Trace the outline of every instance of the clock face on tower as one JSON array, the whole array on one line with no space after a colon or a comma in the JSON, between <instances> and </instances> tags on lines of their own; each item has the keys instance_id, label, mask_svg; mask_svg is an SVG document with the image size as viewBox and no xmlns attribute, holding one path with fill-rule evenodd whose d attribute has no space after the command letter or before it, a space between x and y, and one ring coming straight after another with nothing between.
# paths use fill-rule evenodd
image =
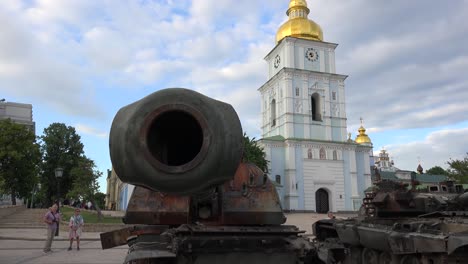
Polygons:
<instances>
[{"instance_id":1,"label":"clock face on tower","mask_svg":"<svg viewBox=\"0 0 468 264\"><path fill-rule=\"evenodd\" d=\"M281 62L281 59L279 55L276 55L274 62L274 67L277 68L278 68Z\"/></svg>"},{"instance_id":2,"label":"clock face on tower","mask_svg":"<svg viewBox=\"0 0 468 264\"><path fill-rule=\"evenodd\" d=\"M314 62L318 60L319 59L319 55L317 51L313 48L308 48L306 51L305 56L308 60Z\"/></svg>"}]
</instances>

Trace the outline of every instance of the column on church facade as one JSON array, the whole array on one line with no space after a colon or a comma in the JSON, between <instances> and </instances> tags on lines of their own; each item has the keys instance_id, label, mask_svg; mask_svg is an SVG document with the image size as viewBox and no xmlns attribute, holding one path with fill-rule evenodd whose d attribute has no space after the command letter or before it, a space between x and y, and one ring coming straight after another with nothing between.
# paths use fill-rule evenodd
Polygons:
<instances>
[{"instance_id":1,"label":"column on church facade","mask_svg":"<svg viewBox=\"0 0 468 264\"><path fill-rule=\"evenodd\" d=\"M299 209L298 206L299 202L298 201L298 195L296 187L296 166L295 162L296 158L296 154L295 147L287 144L285 148L285 205L286 209L291 210L295 210Z\"/></svg>"}]
</instances>

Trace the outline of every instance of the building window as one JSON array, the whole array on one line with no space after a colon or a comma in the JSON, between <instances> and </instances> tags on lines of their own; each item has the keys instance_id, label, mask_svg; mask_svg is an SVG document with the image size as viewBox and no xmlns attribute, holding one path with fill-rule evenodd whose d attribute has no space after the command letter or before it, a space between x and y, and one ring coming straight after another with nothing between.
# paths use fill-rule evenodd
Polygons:
<instances>
[{"instance_id":1,"label":"building window","mask_svg":"<svg viewBox=\"0 0 468 264\"><path fill-rule=\"evenodd\" d=\"M336 92L332 92L332 100L336 100Z\"/></svg>"},{"instance_id":2,"label":"building window","mask_svg":"<svg viewBox=\"0 0 468 264\"><path fill-rule=\"evenodd\" d=\"M337 152L335 149L333 152L333 160L337 160L338 159L337 156Z\"/></svg>"},{"instance_id":3,"label":"building window","mask_svg":"<svg viewBox=\"0 0 468 264\"><path fill-rule=\"evenodd\" d=\"M272 127L276 125L276 102L274 98L271 102L270 110L271 112L271 125Z\"/></svg>"},{"instance_id":4,"label":"building window","mask_svg":"<svg viewBox=\"0 0 468 264\"><path fill-rule=\"evenodd\" d=\"M324 148L321 148L320 151L320 158L321 160L325 160L326 158L326 153Z\"/></svg>"},{"instance_id":5,"label":"building window","mask_svg":"<svg viewBox=\"0 0 468 264\"><path fill-rule=\"evenodd\" d=\"M276 183L281 185L281 176L280 175L276 175L275 178Z\"/></svg>"},{"instance_id":6,"label":"building window","mask_svg":"<svg viewBox=\"0 0 468 264\"><path fill-rule=\"evenodd\" d=\"M311 104L312 120L315 121L321 121L320 108L320 97L318 93L314 93L311 97Z\"/></svg>"},{"instance_id":7,"label":"building window","mask_svg":"<svg viewBox=\"0 0 468 264\"><path fill-rule=\"evenodd\" d=\"M295 95L297 96L301 95L299 93L299 89L297 86L295 89Z\"/></svg>"},{"instance_id":8,"label":"building window","mask_svg":"<svg viewBox=\"0 0 468 264\"><path fill-rule=\"evenodd\" d=\"M312 157L312 151L309 147L308 152L308 159L312 159L313 155Z\"/></svg>"}]
</instances>

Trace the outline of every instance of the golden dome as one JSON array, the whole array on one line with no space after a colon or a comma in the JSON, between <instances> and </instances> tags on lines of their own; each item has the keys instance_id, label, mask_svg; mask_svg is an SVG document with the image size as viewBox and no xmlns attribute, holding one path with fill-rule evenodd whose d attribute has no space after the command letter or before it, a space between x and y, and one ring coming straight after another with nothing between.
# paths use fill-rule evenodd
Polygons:
<instances>
[{"instance_id":1,"label":"golden dome","mask_svg":"<svg viewBox=\"0 0 468 264\"><path fill-rule=\"evenodd\" d=\"M362 126L358 129L359 135L356 136L355 142L359 144L372 144L371 140L367 134L365 133L366 129L361 125Z\"/></svg>"},{"instance_id":2,"label":"golden dome","mask_svg":"<svg viewBox=\"0 0 468 264\"><path fill-rule=\"evenodd\" d=\"M294 37L319 41L323 41L323 33L321 28L318 24L313 21L308 19L308 15L310 11L305 0L290 0L289 7L286 13L289 17L289 20L282 25L278 30L276 36L276 43L278 43L284 38L289 36Z\"/></svg>"},{"instance_id":3,"label":"golden dome","mask_svg":"<svg viewBox=\"0 0 468 264\"><path fill-rule=\"evenodd\" d=\"M290 0L289 7L288 12L289 11L289 9L294 8L292 7L302 6L306 8L307 8L307 4L305 0ZM286 14L290 15L288 13Z\"/></svg>"}]
</instances>

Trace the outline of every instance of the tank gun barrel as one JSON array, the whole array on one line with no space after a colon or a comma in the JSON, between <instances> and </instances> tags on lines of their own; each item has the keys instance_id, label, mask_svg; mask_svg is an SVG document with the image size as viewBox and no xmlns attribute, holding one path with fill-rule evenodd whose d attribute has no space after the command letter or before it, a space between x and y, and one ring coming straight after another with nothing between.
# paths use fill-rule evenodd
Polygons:
<instances>
[{"instance_id":1,"label":"tank gun barrel","mask_svg":"<svg viewBox=\"0 0 468 264\"><path fill-rule=\"evenodd\" d=\"M110 154L112 163L118 177L124 182L166 193L187 195L197 193L222 184L233 178L242 156L242 130L239 118L231 105L208 97L189 89L177 88L171 88L158 91L120 109L113 120L110 135Z\"/></svg>"}]
</instances>

